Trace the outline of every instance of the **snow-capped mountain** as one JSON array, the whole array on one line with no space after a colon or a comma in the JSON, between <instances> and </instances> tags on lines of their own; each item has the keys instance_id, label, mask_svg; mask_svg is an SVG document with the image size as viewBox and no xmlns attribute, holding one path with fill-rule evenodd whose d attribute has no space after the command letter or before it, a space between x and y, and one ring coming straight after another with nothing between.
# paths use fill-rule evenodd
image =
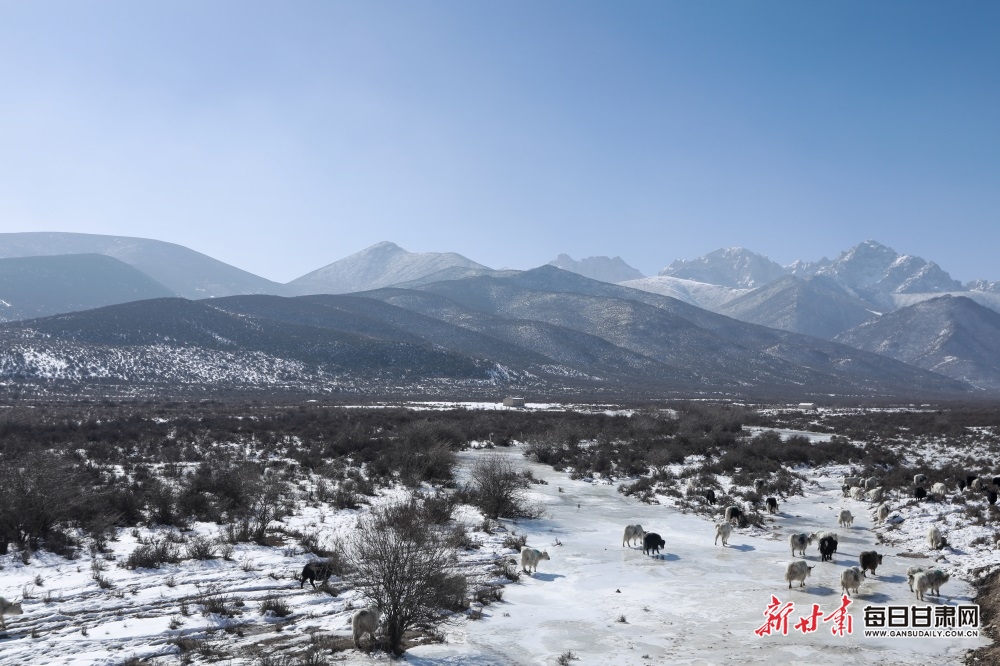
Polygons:
<instances>
[{"instance_id":1,"label":"snow-capped mountain","mask_svg":"<svg viewBox=\"0 0 1000 666\"><path fill-rule=\"evenodd\" d=\"M692 260L676 260L667 267L660 271L659 275L681 278L733 288L757 288L788 274L789 270L766 257L741 247L731 247L714 251L702 257Z\"/></svg>"},{"instance_id":2,"label":"snow-capped mountain","mask_svg":"<svg viewBox=\"0 0 1000 666\"><path fill-rule=\"evenodd\" d=\"M284 286L230 265L180 245L151 239L91 234L52 232L26 232L22 233L0 233L0 258L85 254L99 254L112 257L142 272L174 293L187 298L200 298L257 293L284 294Z\"/></svg>"},{"instance_id":3,"label":"snow-capped mountain","mask_svg":"<svg viewBox=\"0 0 1000 666\"><path fill-rule=\"evenodd\" d=\"M671 297L707 310L718 312L722 305L752 290L728 287L681 278L659 275L621 282L620 285L652 293Z\"/></svg>"},{"instance_id":4,"label":"snow-capped mountain","mask_svg":"<svg viewBox=\"0 0 1000 666\"><path fill-rule=\"evenodd\" d=\"M718 308L719 313L744 321L832 340L838 334L877 317L869 304L855 297L833 280L824 276L815 276L803 278L788 275L730 301Z\"/></svg>"},{"instance_id":5,"label":"snow-capped mountain","mask_svg":"<svg viewBox=\"0 0 1000 666\"><path fill-rule=\"evenodd\" d=\"M413 281L447 269L463 269L471 273L492 270L457 253L411 253L391 242L380 242L361 251L302 276L288 283L289 287L299 294L339 294L370 290Z\"/></svg>"},{"instance_id":6,"label":"snow-capped mountain","mask_svg":"<svg viewBox=\"0 0 1000 666\"><path fill-rule=\"evenodd\" d=\"M995 391L1000 389L1000 313L981 306L969 298L946 295L921 302L898 310L838 335L835 341L891 357L969 383L978 388Z\"/></svg>"},{"instance_id":7,"label":"snow-capped mountain","mask_svg":"<svg viewBox=\"0 0 1000 666\"><path fill-rule=\"evenodd\" d=\"M989 281L981 279L969 282L965 286L970 292L976 292L995 293L1000 294L1000 281Z\"/></svg>"},{"instance_id":8,"label":"snow-capped mountain","mask_svg":"<svg viewBox=\"0 0 1000 666\"><path fill-rule=\"evenodd\" d=\"M888 247L872 240L868 240L843 253L838 259L819 269L816 274L828 276L840 283L866 294L923 293L963 291L964 287L936 264L914 256L900 254Z\"/></svg>"},{"instance_id":9,"label":"snow-capped mountain","mask_svg":"<svg viewBox=\"0 0 1000 666\"><path fill-rule=\"evenodd\" d=\"M579 274L589 278L605 282L616 283L644 278L641 272L629 265L620 257L594 256L584 258L578 261L566 254L560 254L547 264L561 269Z\"/></svg>"}]
</instances>

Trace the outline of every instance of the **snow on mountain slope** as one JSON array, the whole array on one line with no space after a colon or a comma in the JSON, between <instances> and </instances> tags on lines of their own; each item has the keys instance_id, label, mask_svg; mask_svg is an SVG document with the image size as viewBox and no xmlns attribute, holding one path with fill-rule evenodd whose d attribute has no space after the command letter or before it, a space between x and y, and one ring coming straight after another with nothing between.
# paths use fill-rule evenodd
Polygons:
<instances>
[{"instance_id":1,"label":"snow on mountain slope","mask_svg":"<svg viewBox=\"0 0 1000 666\"><path fill-rule=\"evenodd\" d=\"M722 305L752 290L729 287L670 276L661 275L625 281L618 283L624 286L677 299L698 307L717 312Z\"/></svg>"},{"instance_id":2,"label":"snow on mountain slope","mask_svg":"<svg viewBox=\"0 0 1000 666\"><path fill-rule=\"evenodd\" d=\"M392 242L380 242L361 251L302 276L288 283L289 287L299 294L330 294L349 293L380 288L416 280L436 272L455 267L474 270L490 270L484 266L455 253L410 253Z\"/></svg>"},{"instance_id":3,"label":"snow on mountain slope","mask_svg":"<svg viewBox=\"0 0 1000 666\"><path fill-rule=\"evenodd\" d=\"M835 340L864 350L871 351L966 382L981 389L996 390L1000 387L1000 313L981 306L966 297L941 296L884 315L878 319L857 327L837 336Z\"/></svg>"},{"instance_id":4,"label":"snow on mountain slope","mask_svg":"<svg viewBox=\"0 0 1000 666\"><path fill-rule=\"evenodd\" d=\"M660 275L682 278L734 288L752 289L768 283L784 275L788 274L788 270L765 256L740 247L731 247L714 251L702 257L689 261L677 260L659 272Z\"/></svg>"},{"instance_id":5,"label":"snow on mountain slope","mask_svg":"<svg viewBox=\"0 0 1000 666\"><path fill-rule=\"evenodd\" d=\"M0 258L82 254L101 254L115 258L146 274L178 295L188 298L201 298L241 294L262 293L285 294L284 286L217 260L213 258L177 244L142 238L89 234L53 232L0 233Z\"/></svg>"},{"instance_id":6,"label":"snow on mountain slope","mask_svg":"<svg viewBox=\"0 0 1000 666\"><path fill-rule=\"evenodd\" d=\"M547 263L561 269L573 272L602 282L618 283L630 280L640 279L644 277L642 273L628 264L619 256L612 258L605 256L594 256L584 258L578 261L566 254L559 254L557 258Z\"/></svg>"}]
</instances>

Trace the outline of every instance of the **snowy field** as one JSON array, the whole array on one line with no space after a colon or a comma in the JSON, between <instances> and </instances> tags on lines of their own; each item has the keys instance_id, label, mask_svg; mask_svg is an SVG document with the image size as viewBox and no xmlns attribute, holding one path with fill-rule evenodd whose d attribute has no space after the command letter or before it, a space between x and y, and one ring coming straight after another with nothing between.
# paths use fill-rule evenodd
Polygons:
<instances>
[{"instance_id":1,"label":"snowy field","mask_svg":"<svg viewBox=\"0 0 1000 666\"><path fill-rule=\"evenodd\" d=\"M713 545L713 522L669 505L644 504L619 494L615 486L599 480L572 480L565 474L523 459L523 464L548 485L531 485L531 499L546 506L546 517L506 525L552 556L535 574L506 585L502 602L479 608L484 615L478 622L463 617L442 627L445 641L411 648L404 659L412 664L554 664L569 651L583 664L819 662L823 663L958 664L966 651L987 643L985 638L866 638L862 636L862 606L914 603L906 582L906 566L932 563L922 536L930 522L959 524L962 517L947 504L901 508L892 524L874 531L868 503L841 498L839 476L813 474L805 496L782 502L778 515L767 518L767 529L735 530L727 547ZM14 554L1 557L0 594L10 599L28 593L22 616L8 617L8 631L0 634L0 664L59 664L186 663L260 664L262 656L282 648L316 646L316 658L348 665L391 661L384 653L364 654L349 646L349 616L361 602L349 589L335 597L300 585L292 578L311 557L292 547L236 546L230 559L188 560L158 569L127 570L117 566L150 531L122 531L110 555L69 560L39 552L26 567ZM868 577L851 607L854 635L832 636L829 623L807 636L790 627L788 635L755 636L772 595L795 604L791 625L817 603L827 615L841 604L840 571L855 564L861 550L877 550L887 556L876 577ZM788 534L830 528L841 534L840 547L834 563L822 563L815 544L804 558L816 567L805 588L789 590L782 577L790 555ZM331 512L308 506L284 523L290 529L317 533L326 544L349 536L358 512ZM516 553L502 546L504 533L470 532L484 547L462 553L461 567L477 585L504 582L493 573L494 558ZM998 561L991 542L980 547L942 551L939 566L963 572ZM665 550L655 558L621 544L622 527L636 522L666 539ZM969 604L974 590L954 577L929 604ZM258 607L267 596L281 598L293 613L285 618L259 614ZM235 617L201 613L204 598L222 596ZM851 529L837 529L837 515L844 506L857 516ZM482 518L469 508L459 513L474 531ZM214 536L218 527L199 523L194 532ZM470 450L459 457L465 465L482 453ZM879 543L880 532L897 543ZM102 590L97 577L112 585Z\"/></svg>"}]
</instances>

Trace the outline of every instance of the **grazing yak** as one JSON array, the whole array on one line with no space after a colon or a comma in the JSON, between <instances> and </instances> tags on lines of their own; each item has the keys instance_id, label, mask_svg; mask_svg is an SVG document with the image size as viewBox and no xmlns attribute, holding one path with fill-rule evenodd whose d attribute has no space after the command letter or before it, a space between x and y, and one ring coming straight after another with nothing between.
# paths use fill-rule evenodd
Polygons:
<instances>
[{"instance_id":1,"label":"grazing yak","mask_svg":"<svg viewBox=\"0 0 1000 666\"><path fill-rule=\"evenodd\" d=\"M536 573L539 560L550 560L550 557L546 551L541 551L524 545L521 550L520 559L520 564L525 572L530 574L529 567L532 567Z\"/></svg>"},{"instance_id":2,"label":"grazing yak","mask_svg":"<svg viewBox=\"0 0 1000 666\"><path fill-rule=\"evenodd\" d=\"M784 578L789 584L789 589L791 589L793 581L800 581L800 587L805 587L805 580L810 574L814 566L810 566L804 561L799 560L789 563L786 568Z\"/></svg>"},{"instance_id":3,"label":"grazing yak","mask_svg":"<svg viewBox=\"0 0 1000 666\"><path fill-rule=\"evenodd\" d=\"M947 540L940 532L936 526L931 526L927 532L927 540L929 548L936 550L938 550L947 546Z\"/></svg>"},{"instance_id":4,"label":"grazing yak","mask_svg":"<svg viewBox=\"0 0 1000 666\"><path fill-rule=\"evenodd\" d=\"M716 495L714 489L709 488L704 490L703 494L706 499L709 503L714 505L717 500Z\"/></svg>"},{"instance_id":5,"label":"grazing yak","mask_svg":"<svg viewBox=\"0 0 1000 666\"><path fill-rule=\"evenodd\" d=\"M645 534L645 532L641 525L637 524L633 525L627 525L624 530L623 541L623 548L627 543L630 547L632 545L632 541L637 539L641 540Z\"/></svg>"},{"instance_id":6,"label":"grazing yak","mask_svg":"<svg viewBox=\"0 0 1000 666\"><path fill-rule=\"evenodd\" d=\"M331 561L327 560L314 560L307 562L303 568L300 580L300 589L304 587L304 583L308 580L314 589L316 589L315 580L320 580L322 585L333 574Z\"/></svg>"},{"instance_id":7,"label":"grazing yak","mask_svg":"<svg viewBox=\"0 0 1000 666\"><path fill-rule=\"evenodd\" d=\"M833 536L824 536L820 539L819 546L821 554L821 561L833 561L833 554L837 552L838 540Z\"/></svg>"},{"instance_id":8,"label":"grazing yak","mask_svg":"<svg viewBox=\"0 0 1000 666\"><path fill-rule=\"evenodd\" d=\"M997 492L988 489L987 494L987 500L990 505L995 505L997 501Z\"/></svg>"},{"instance_id":9,"label":"grazing yak","mask_svg":"<svg viewBox=\"0 0 1000 666\"><path fill-rule=\"evenodd\" d=\"M799 533L788 536L793 558L798 550L804 558L807 546L811 544L813 540L813 536L805 533Z\"/></svg>"},{"instance_id":10,"label":"grazing yak","mask_svg":"<svg viewBox=\"0 0 1000 666\"><path fill-rule=\"evenodd\" d=\"M842 588L849 597L852 589L856 596L859 592L859 588L862 582L862 579L866 577L864 571L858 567L854 566L846 569L841 573L841 582Z\"/></svg>"},{"instance_id":11,"label":"grazing yak","mask_svg":"<svg viewBox=\"0 0 1000 666\"><path fill-rule=\"evenodd\" d=\"M980 491L984 490L984 485L982 480L977 477L969 484L969 488L974 491Z\"/></svg>"},{"instance_id":12,"label":"grazing yak","mask_svg":"<svg viewBox=\"0 0 1000 666\"><path fill-rule=\"evenodd\" d=\"M914 579L917 574L930 570L931 567L917 565L908 566L906 573L909 587L912 593L914 590Z\"/></svg>"},{"instance_id":13,"label":"grazing yak","mask_svg":"<svg viewBox=\"0 0 1000 666\"><path fill-rule=\"evenodd\" d=\"M731 534L733 529L731 523L725 521L715 525L715 543L717 546L720 536L722 539L722 546L728 546L728 539Z\"/></svg>"},{"instance_id":14,"label":"grazing yak","mask_svg":"<svg viewBox=\"0 0 1000 666\"><path fill-rule=\"evenodd\" d=\"M932 485L930 493L934 495L940 500L944 499L947 493L947 489L944 483L938 482Z\"/></svg>"},{"instance_id":15,"label":"grazing yak","mask_svg":"<svg viewBox=\"0 0 1000 666\"><path fill-rule=\"evenodd\" d=\"M940 596L940 586L949 581L950 575L939 569L932 569L927 571L921 572L915 575L914 580L914 584L917 600L924 600L924 593L929 590L936 596Z\"/></svg>"},{"instance_id":16,"label":"grazing yak","mask_svg":"<svg viewBox=\"0 0 1000 666\"><path fill-rule=\"evenodd\" d=\"M842 509L840 513L838 522L841 527L848 527L852 525L854 517L850 511L846 509Z\"/></svg>"},{"instance_id":17,"label":"grazing yak","mask_svg":"<svg viewBox=\"0 0 1000 666\"><path fill-rule=\"evenodd\" d=\"M925 474L918 474L913 477L913 484L916 486L926 483L928 480Z\"/></svg>"},{"instance_id":18,"label":"grazing yak","mask_svg":"<svg viewBox=\"0 0 1000 666\"><path fill-rule=\"evenodd\" d=\"M913 494L914 498L918 500L926 499L927 495L927 491L922 487L919 486L914 489Z\"/></svg>"},{"instance_id":19,"label":"grazing yak","mask_svg":"<svg viewBox=\"0 0 1000 666\"><path fill-rule=\"evenodd\" d=\"M878 566L883 563L883 555L879 554L875 551L864 551L860 553L859 559L862 571L866 572L870 569L874 577L876 574L877 565Z\"/></svg>"},{"instance_id":20,"label":"grazing yak","mask_svg":"<svg viewBox=\"0 0 1000 666\"><path fill-rule=\"evenodd\" d=\"M364 634L369 634L373 643L376 639L376 633L379 621L379 611L376 609L362 609L355 612L352 618L353 639L356 647L360 648L360 641Z\"/></svg>"},{"instance_id":21,"label":"grazing yak","mask_svg":"<svg viewBox=\"0 0 1000 666\"><path fill-rule=\"evenodd\" d=\"M765 502L768 514L773 514L777 513L778 509L778 503L776 497L768 497Z\"/></svg>"},{"instance_id":22,"label":"grazing yak","mask_svg":"<svg viewBox=\"0 0 1000 666\"><path fill-rule=\"evenodd\" d=\"M655 554L659 554L659 550L665 546L665 541L656 533L647 533L643 539L643 550L644 554L649 554L649 551L653 551Z\"/></svg>"},{"instance_id":23,"label":"grazing yak","mask_svg":"<svg viewBox=\"0 0 1000 666\"><path fill-rule=\"evenodd\" d=\"M4 616L11 615L22 615L23 613L21 602L11 602L0 596L0 628L6 630Z\"/></svg>"},{"instance_id":24,"label":"grazing yak","mask_svg":"<svg viewBox=\"0 0 1000 666\"><path fill-rule=\"evenodd\" d=\"M738 525L743 518L743 510L737 506L733 505L725 508L725 520L729 522L736 520Z\"/></svg>"}]
</instances>

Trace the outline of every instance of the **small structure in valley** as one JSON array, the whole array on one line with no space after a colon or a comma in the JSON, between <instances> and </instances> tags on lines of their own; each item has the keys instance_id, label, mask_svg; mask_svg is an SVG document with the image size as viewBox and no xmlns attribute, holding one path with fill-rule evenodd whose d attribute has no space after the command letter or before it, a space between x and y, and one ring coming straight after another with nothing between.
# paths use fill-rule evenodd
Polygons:
<instances>
[{"instance_id":1,"label":"small structure in valley","mask_svg":"<svg viewBox=\"0 0 1000 666\"><path fill-rule=\"evenodd\" d=\"M508 396L503 399L503 405L506 407L525 407L525 399L522 397L518 397Z\"/></svg>"}]
</instances>

